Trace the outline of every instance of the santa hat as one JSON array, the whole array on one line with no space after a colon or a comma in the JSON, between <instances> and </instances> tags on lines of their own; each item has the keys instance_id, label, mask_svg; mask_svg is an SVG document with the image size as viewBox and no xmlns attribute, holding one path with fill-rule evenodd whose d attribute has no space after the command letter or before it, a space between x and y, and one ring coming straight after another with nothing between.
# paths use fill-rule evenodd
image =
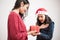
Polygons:
<instances>
[{"instance_id":1,"label":"santa hat","mask_svg":"<svg viewBox=\"0 0 60 40\"><path fill-rule=\"evenodd\" d=\"M39 9L38 8L36 12L37 16L39 14L46 14L47 16L47 10L44 8L40 8Z\"/></svg>"}]
</instances>

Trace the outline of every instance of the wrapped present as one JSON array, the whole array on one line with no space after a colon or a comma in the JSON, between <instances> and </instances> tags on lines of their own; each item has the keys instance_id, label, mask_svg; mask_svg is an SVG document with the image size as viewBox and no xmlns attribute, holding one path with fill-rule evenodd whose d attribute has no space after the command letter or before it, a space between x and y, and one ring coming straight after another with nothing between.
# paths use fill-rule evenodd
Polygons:
<instances>
[{"instance_id":1,"label":"wrapped present","mask_svg":"<svg viewBox=\"0 0 60 40\"><path fill-rule=\"evenodd\" d=\"M39 26L30 26L30 31L35 31L39 32Z\"/></svg>"}]
</instances>

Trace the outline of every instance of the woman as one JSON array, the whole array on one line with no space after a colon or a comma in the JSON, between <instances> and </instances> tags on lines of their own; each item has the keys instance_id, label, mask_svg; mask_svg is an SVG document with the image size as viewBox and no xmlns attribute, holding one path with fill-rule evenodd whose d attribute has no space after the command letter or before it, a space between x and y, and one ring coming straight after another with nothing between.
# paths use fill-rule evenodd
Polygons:
<instances>
[{"instance_id":1,"label":"woman","mask_svg":"<svg viewBox=\"0 0 60 40\"><path fill-rule=\"evenodd\" d=\"M10 13L8 19L8 40L27 40L27 35L33 34L35 31L31 31L27 32L26 27L23 21L23 15L27 12L29 5L29 4L28 0L16 0L15 6L14 7Z\"/></svg>"},{"instance_id":2,"label":"woman","mask_svg":"<svg viewBox=\"0 0 60 40\"><path fill-rule=\"evenodd\" d=\"M45 14L47 12L46 9L42 8L40 8L36 11L37 17L37 21L36 25L40 27L40 32L38 33L33 34L33 35L37 35L37 39L35 40L51 40L53 35L54 23L49 16Z\"/></svg>"}]
</instances>

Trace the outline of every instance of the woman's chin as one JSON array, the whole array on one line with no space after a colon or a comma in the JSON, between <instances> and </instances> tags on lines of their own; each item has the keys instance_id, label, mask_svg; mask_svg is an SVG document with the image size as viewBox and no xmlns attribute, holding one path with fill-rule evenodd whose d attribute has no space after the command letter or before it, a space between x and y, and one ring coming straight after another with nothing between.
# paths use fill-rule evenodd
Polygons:
<instances>
[{"instance_id":1,"label":"woman's chin","mask_svg":"<svg viewBox=\"0 0 60 40\"><path fill-rule=\"evenodd\" d=\"M43 23L45 22L40 22Z\"/></svg>"}]
</instances>

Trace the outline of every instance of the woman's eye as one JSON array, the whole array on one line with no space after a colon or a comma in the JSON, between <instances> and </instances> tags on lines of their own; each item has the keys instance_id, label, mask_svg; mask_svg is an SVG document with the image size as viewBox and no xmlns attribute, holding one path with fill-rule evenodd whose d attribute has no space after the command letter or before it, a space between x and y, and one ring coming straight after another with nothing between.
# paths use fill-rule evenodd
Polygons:
<instances>
[{"instance_id":1,"label":"woman's eye","mask_svg":"<svg viewBox=\"0 0 60 40\"><path fill-rule=\"evenodd\" d=\"M42 18L44 16L39 16Z\"/></svg>"},{"instance_id":2,"label":"woman's eye","mask_svg":"<svg viewBox=\"0 0 60 40\"><path fill-rule=\"evenodd\" d=\"M42 17L42 16L41 15L41 17Z\"/></svg>"},{"instance_id":3,"label":"woman's eye","mask_svg":"<svg viewBox=\"0 0 60 40\"><path fill-rule=\"evenodd\" d=\"M28 7L27 8L28 10Z\"/></svg>"}]
</instances>

